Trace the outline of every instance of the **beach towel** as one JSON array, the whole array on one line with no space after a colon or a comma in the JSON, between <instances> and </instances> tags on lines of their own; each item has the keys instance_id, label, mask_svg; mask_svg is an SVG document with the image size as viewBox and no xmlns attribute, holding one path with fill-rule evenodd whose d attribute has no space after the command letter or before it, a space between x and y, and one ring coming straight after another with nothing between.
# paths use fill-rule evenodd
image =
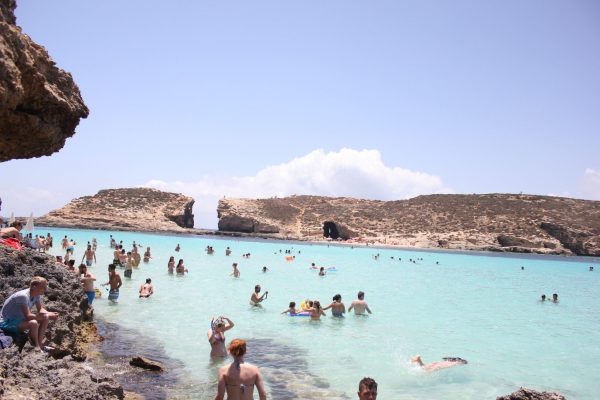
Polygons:
<instances>
[{"instance_id":1,"label":"beach towel","mask_svg":"<svg viewBox=\"0 0 600 400\"><path fill-rule=\"evenodd\" d=\"M5 239L0 239L0 243L13 248L17 250L21 250L22 248L22 246L18 239L12 238L3 238Z\"/></svg>"}]
</instances>

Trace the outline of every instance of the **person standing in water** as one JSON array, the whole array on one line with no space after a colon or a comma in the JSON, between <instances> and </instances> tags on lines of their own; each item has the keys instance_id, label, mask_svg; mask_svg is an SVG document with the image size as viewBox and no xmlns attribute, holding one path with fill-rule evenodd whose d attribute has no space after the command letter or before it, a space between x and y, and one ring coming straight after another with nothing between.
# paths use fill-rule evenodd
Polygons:
<instances>
[{"instance_id":1,"label":"person standing in water","mask_svg":"<svg viewBox=\"0 0 600 400\"><path fill-rule=\"evenodd\" d=\"M261 290L261 286L257 284L255 287L254 291L251 296L250 303L251 305L255 306L259 306L262 301L266 299L268 295L268 291L266 291L263 295L259 296L259 294Z\"/></svg>"},{"instance_id":2,"label":"person standing in water","mask_svg":"<svg viewBox=\"0 0 600 400\"><path fill-rule=\"evenodd\" d=\"M175 249L176 252L179 252L180 250L180 246L178 243Z\"/></svg>"},{"instance_id":3,"label":"person standing in water","mask_svg":"<svg viewBox=\"0 0 600 400\"><path fill-rule=\"evenodd\" d=\"M110 285L110 289L108 299L113 302L117 302L119 295L119 289L122 285L122 281L120 275L116 272L116 268L114 264L109 264L108 268L109 280L107 283L103 284L103 286Z\"/></svg>"},{"instance_id":4,"label":"person standing in water","mask_svg":"<svg viewBox=\"0 0 600 400\"><path fill-rule=\"evenodd\" d=\"M168 262L168 272L169 274L173 274L175 269L175 263L174 256L171 256Z\"/></svg>"},{"instance_id":5,"label":"person standing in water","mask_svg":"<svg viewBox=\"0 0 600 400\"><path fill-rule=\"evenodd\" d=\"M211 320L211 328L208 332L207 335L209 343L211 346L211 350L210 357L227 357L227 352L225 344L225 339L224 332L229 330L233 328L234 324L229 318L222 316Z\"/></svg>"},{"instance_id":6,"label":"person standing in water","mask_svg":"<svg viewBox=\"0 0 600 400\"><path fill-rule=\"evenodd\" d=\"M359 290L358 295L358 299L353 301L348 309L349 313L353 308L355 312L355 315L365 315L365 310L370 314L372 313L368 305L364 299L364 292Z\"/></svg>"},{"instance_id":7,"label":"person standing in water","mask_svg":"<svg viewBox=\"0 0 600 400\"><path fill-rule=\"evenodd\" d=\"M343 318L346 311L346 309L344 303L342 302L342 298L340 294L336 294L333 298L332 300L333 302L329 305L327 307L323 308L323 311L327 310L331 308L332 310L332 314L334 317L338 317Z\"/></svg>"},{"instance_id":8,"label":"person standing in water","mask_svg":"<svg viewBox=\"0 0 600 400\"><path fill-rule=\"evenodd\" d=\"M357 392L359 400L377 400L377 384L375 380L369 377L364 377L359 383L359 391Z\"/></svg>"},{"instance_id":9,"label":"person standing in water","mask_svg":"<svg viewBox=\"0 0 600 400\"><path fill-rule=\"evenodd\" d=\"M228 400L250 400L254 399L254 388L255 386L259 394L259 400L266 400L267 396L262 376L258 367L244 362L244 356L246 352L246 342L241 339L233 339L228 348L229 352L235 360L229 365L219 368L217 393L214 400L224 400L226 393Z\"/></svg>"},{"instance_id":10,"label":"person standing in water","mask_svg":"<svg viewBox=\"0 0 600 400\"><path fill-rule=\"evenodd\" d=\"M144 284L141 285L139 291L139 298L146 298L150 297L153 293L153 286L151 282L151 278L147 278Z\"/></svg>"},{"instance_id":11,"label":"person standing in water","mask_svg":"<svg viewBox=\"0 0 600 400\"><path fill-rule=\"evenodd\" d=\"M151 257L150 247L147 247L147 248L144 254L143 261L146 263L148 263Z\"/></svg>"},{"instance_id":12,"label":"person standing in water","mask_svg":"<svg viewBox=\"0 0 600 400\"><path fill-rule=\"evenodd\" d=\"M240 276L240 272L238 268L238 264L237 263L233 263L232 265L233 271L230 275L236 278L239 278Z\"/></svg>"},{"instance_id":13,"label":"person standing in water","mask_svg":"<svg viewBox=\"0 0 600 400\"><path fill-rule=\"evenodd\" d=\"M92 304L95 298L94 282L96 279L94 275L88 271L86 264L80 264L79 269L80 279L82 283L84 291L87 297L88 302L88 306L91 310L93 312Z\"/></svg>"},{"instance_id":14,"label":"person standing in water","mask_svg":"<svg viewBox=\"0 0 600 400\"><path fill-rule=\"evenodd\" d=\"M185 268L183 259L180 259L176 268L176 273L179 275L183 275L183 274L188 272L189 271Z\"/></svg>"},{"instance_id":15,"label":"person standing in water","mask_svg":"<svg viewBox=\"0 0 600 400\"><path fill-rule=\"evenodd\" d=\"M83 257L82 258L82 264L84 259L85 259L85 265L88 267L92 266L92 263L97 263L96 258L95 251L93 250L91 245L88 245Z\"/></svg>"}]
</instances>

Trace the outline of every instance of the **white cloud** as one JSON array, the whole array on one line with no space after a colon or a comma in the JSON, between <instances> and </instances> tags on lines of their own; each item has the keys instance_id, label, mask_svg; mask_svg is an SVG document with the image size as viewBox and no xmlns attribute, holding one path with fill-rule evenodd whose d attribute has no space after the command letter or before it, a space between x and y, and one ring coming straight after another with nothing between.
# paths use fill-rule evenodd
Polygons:
<instances>
[{"instance_id":1,"label":"white cloud","mask_svg":"<svg viewBox=\"0 0 600 400\"><path fill-rule=\"evenodd\" d=\"M54 193L47 189L36 187L26 187L22 188L8 188L2 194L2 210L0 213L5 219L12 213L18 217L23 217L28 216L32 211L35 217L41 216L51 210L57 208L64 206L68 201L67 197L60 193Z\"/></svg>"},{"instance_id":2,"label":"white cloud","mask_svg":"<svg viewBox=\"0 0 600 400\"><path fill-rule=\"evenodd\" d=\"M582 183L582 191L587 199L600 200L600 171L591 168L587 168L584 172Z\"/></svg>"},{"instance_id":3,"label":"white cloud","mask_svg":"<svg viewBox=\"0 0 600 400\"><path fill-rule=\"evenodd\" d=\"M218 199L223 197L264 198L275 196L304 195L340 196L384 200L393 200L413 197L421 194L444 193L453 193L451 189L444 186L440 178L429 174L396 167L385 166L378 150L356 150L344 148L337 152L326 153L322 150L317 150L283 164L266 167L253 176L217 178L205 176L194 182L166 182L153 179L142 186L186 194L195 199L196 227L216 228L217 223L216 212Z\"/></svg>"}]
</instances>

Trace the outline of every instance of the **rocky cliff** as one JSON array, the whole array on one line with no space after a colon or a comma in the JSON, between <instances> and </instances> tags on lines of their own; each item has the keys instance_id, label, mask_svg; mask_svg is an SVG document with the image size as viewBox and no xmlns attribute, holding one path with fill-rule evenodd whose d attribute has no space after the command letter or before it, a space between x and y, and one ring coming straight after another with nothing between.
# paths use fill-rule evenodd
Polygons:
<instances>
[{"instance_id":1,"label":"rocky cliff","mask_svg":"<svg viewBox=\"0 0 600 400\"><path fill-rule=\"evenodd\" d=\"M39 253L29 249L15 250L0 244L0 304L3 304L6 298L16 291L27 288L33 276L43 276L50 282L43 299L47 310L59 313L59 320L50 324L46 335L47 343L56 348L47 355L40 352L27 342L21 354L15 346L0 351L0 398L5 399L122 399L124 395L123 388L113 379L93 372L86 364L82 363L86 358L87 344L96 337L94 324L84 321L80 305L85 296L77 275L56 264L51 256Z\"/></svg>"},{"instance_id":2,"label":"rocky cliff","mask_svg":"<svg viewBox=\"0 0 600 400\"><path fill-rule=\"evenodd\" d=\"M88 116L89 112L71 75L57 67L45 49L31 40L16 24L14 12L16 5L15 0L0 0L0 162L15 159L38 157L51 154L59 150L64 146L66 138L73 136L80 119Z\"/></svg>"},{"instance_id":3,"label":"rocky cliff","mask_svg":"<svg viewBox=\"0 0 600 400\"><path fill-rule=\"evenodd\" d=\"M115 189L101 190L94 196L87 196L76 199L61 209L52 211L44 216L35 220L37 225L77 228L87 228L113 230L185 232L185 228L193 228L194 218L192 211L194 200L184 195L145 188L130 188L126 189Z\"/></svg>"},{"instance_id":4,"label":"rocky cliff","mask_svg":"<svg viewBox=\"0 0 600 400\"><path fill-rule=\"evenodd\" d=\"M298 239L321 240L325 237L363 242L413 247L547 253L554 254L600 255L600 202L545 196L498 194L479 195L435 195L419 196L408 200L382 201L312 196L295 196L284 198L258 199L221 199L218 206L219 230L223 231L265 234Z\"/></svg>"}]
</instances>

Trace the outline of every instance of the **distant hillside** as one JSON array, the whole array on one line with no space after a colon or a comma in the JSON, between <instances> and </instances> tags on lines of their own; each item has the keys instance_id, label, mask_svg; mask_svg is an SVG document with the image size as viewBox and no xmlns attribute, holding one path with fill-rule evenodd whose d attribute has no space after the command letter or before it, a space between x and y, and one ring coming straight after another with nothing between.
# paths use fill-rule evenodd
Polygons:
<instances>
[{"instance_id":1,"label":"distant hillside","mask_svg":"<svg viewBox=\"0 0 600 400\"><path fill-rule=\"evenodd\" d=\"M414 247L548 253L555 254L600 255L600 202L545 196L501 194L479 195L427 195L399 201L379 201L348 198L334 198L314 196L295 196L284 198L258 199L221 199L218 206L219 231L274 234L283 237L320 240L327 236L358 241Z\"/></svg>"},{"instance_id":2,"label":"distant hillside","mask_svg":"<svg viewBox=\"0 0 600 400\"><path fill-rule=\"evenodd\" d=\"M35 223L40 225L79 228L84 228L147 231L184 231L184 228L193 228L194 222L192 211L194 200L184 195L145 188L129 188L127 189L115 189L101 190L94 196L87 196L76 199L61 209L52 211L44 216L36 219Z\"/></svg>"}]
</instances>

